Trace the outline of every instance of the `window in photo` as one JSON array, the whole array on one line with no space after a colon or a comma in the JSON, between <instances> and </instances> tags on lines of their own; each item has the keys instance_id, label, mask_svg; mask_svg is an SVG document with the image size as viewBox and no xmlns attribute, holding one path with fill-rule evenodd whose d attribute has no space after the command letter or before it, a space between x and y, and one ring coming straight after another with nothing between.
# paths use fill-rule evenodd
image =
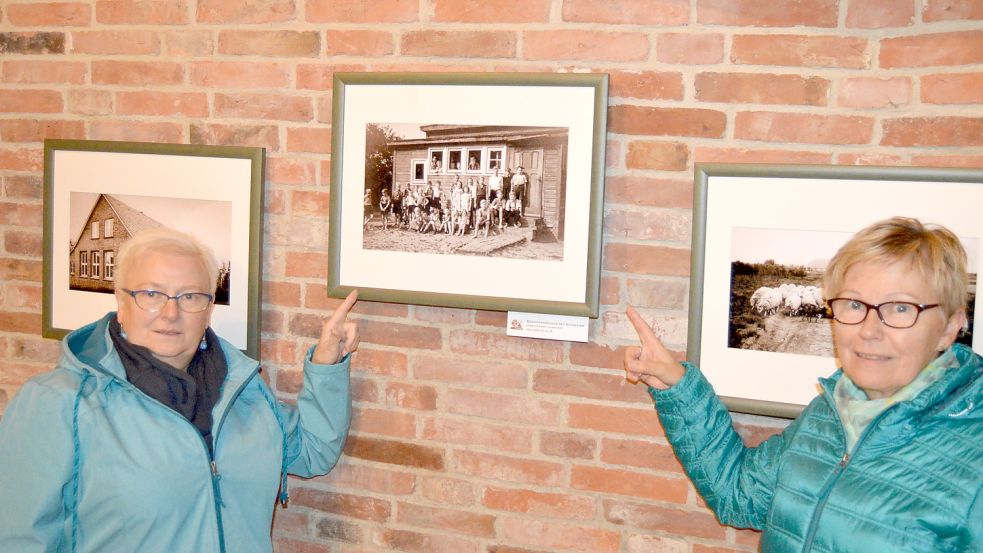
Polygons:
<instances>
[{"instance_id":1,"label":"window in photo","mask_svg":"<svg viewBox=\"0 0 983 553\"><path fill-rule=\"evenodd\" d=\"M101 251L97 250L91 251L91 278L100 278L101 272L101 268L102 258Z\"/></svg>"},{"instance_id":2,"label":"window in photo","mask_svg":"<svg viewBox=\"0 0 983 553\"><path fill-rule=\"evenodd\" d=\"M100 225L98 221L94 221L91 223L90 236L91 239L100 239Z\"/></svg>"},{"instance_id":3,"label":"window in photo","mask_svg":"<svg viewBox=\"0 0 983 553\"><path fill-rule=\"evenodd\" d=\"M441 149L431 149L428 156L429 162L429 173L440 173L445 171L444 160L444 151Z\"/></svg>"},{"instance_id":4,"label":"window in photo","mask_svg":"<svg viewBox=\"0 0 983 553\"><path fill-rule=\"evenodd\" d=\"M474 172L482 171L482 149L467 149L467 171Z\"/></svg>"},{"instance_id":5,"label":"window in photo","mask_svg":"<svg viewBox=\"0 0 983 553\"><path fill-rule=\"evenodd\" d=\"M114 218L109 218L104 221L103 226L103 236L106 238L112 238L114 235Z\"/></svg>"},{"instance_id":6,"label":"window in photo","mask_svg":"<svg viewBox=\"0 0 983 553\"><path fill-rule=\"evenodd\" d=\"M417 183L421 183L426 181L426 160L419 159L417 160L412 160L411 163L413 173L412 174L412 180Z\"/></svg>"},{"instance_id":7,"label":"window in photo","mask_svg":"<svg viewBox=\"0 0 983 553\"><path fill-rule=\"evenodd\" d=\"M103 262L104 268L104 280L110 281L114 280L114 264L115 252L111 250L106 250L103 255L104 263Z\"/></svg>"},{"instance_id":8,"label":"window in photo","mask_svg":"<svg viewBox=\"0 0 983 553\"><path fill-rule=\"evenodd\" d=\"M448 152L447 170L454 172L462 170L463 149L449 149Z\"/></svg>"},{"instance_id":9,"label":"window in photo","mask_svg":"<svg viewBox=\"0 0 983 553\"><path fill-rule=\"evenodd\" d=\"M79 254L79 277L89 277L89 264L88 252L82 250Z\"/></svg>"},{"instance_id":10,"label":"window in photo","mask_svg":"<svg viewBox=\"0 0 983 553\"><path fill-rule=\"evenodd\" d=\"M495 171L504 168L504 147L488 148L488 171Z\"/></svg>"}]
</instances>

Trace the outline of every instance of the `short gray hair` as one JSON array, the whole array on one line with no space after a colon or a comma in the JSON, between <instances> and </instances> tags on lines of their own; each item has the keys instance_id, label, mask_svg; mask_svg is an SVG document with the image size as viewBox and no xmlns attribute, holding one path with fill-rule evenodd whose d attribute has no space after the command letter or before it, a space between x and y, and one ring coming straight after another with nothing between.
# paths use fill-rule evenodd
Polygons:
<instances>
[{"instance_id":1,"label":"short gray hair","mask_svg":"<svg viewBox=\"0 0 983 553\"><path fill-rule=\"evenodd\" d=\"M219 264L212 250L197 238L189 234L166 227L160 227L140 232L123 242L117 253L114 281L114 289L119 289L131 267L145 254L149 252L163 252L197 256L210 279L210 288L208 292L214 294L217 287Z\"/></svg>"}]
</instances>

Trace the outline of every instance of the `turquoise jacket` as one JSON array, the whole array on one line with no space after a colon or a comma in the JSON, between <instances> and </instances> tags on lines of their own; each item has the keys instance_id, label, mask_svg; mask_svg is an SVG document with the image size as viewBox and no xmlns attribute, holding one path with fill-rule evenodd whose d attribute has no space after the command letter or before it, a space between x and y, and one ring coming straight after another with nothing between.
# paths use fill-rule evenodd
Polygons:
<instances>
[{"instance_id":1,"label":"turquoise jacket","mask_svg":"<svg viewBox=\"0 0 983 553\"><path fill-rule=\"evenodd\" d=\"M130 385L106 329L115 312L111 314L68 335L62 343L62 357L54 370L29 380L9 404L0 425L0 552L93 553L120 552L271 553L271 523L278 490L286 491L286 472L305 477L328 473L340 455L350 423L349 357L331 366L311 364L308 351L303 388L294 407L277 401L258 374L259 364L222 340L229 372L213 411L214 458L210 458L203 436L184 417Z\"/></svg>"},{"instance_id":2,"label":"turquoise jacket","mask_svg":"<svg viewBox=\"0 0 983 553\"><path fill-rule=\"evenodd\" d=\"M754 448L745 447L733 428L730 415L699 370L689 364L682 381L664 391L650 389L667 436L690 479L723 524L762 530L761 551L768 553L804 552L819 553L886 552L895 553L983 553L983 367L980 356L960 344L954 347L960 365L911 400L897 403L878 416L866 429L852 452L847 455L843 429L832 399L832 390L841 372L821 381L823 391L786 430Z\"/></svg>"}]
</instances>

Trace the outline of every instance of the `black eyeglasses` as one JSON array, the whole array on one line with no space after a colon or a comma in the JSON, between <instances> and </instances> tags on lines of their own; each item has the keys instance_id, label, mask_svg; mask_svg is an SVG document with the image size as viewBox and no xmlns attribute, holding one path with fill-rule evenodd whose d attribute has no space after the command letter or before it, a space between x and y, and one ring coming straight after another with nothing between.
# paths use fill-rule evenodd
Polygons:
<instances>
[{"instance_id":1,"label":"black eyeglasses","mask_svg":"<svg viewBox=\"0 0 983 553\"><path fill-rule=\"evenodd\" d=\"M169 300L175 300L179 309L188 313L197 313L205 310L215 297L210 294L198 292L185 293L174 296L170 296L162 292L151 290L132 290L121 288L119 289L132 297L138 307L147 311L156 312L162 310Z\"/></svg>"},{"instance_id":2,"label":"black eyeglasses","mask_svg":"<svg viewBox=\"0 0 983 553\"><path fill-rule=\"evenodd\" d=\"M922 311L937 307L941 304L917 304L909 302L886 302L879 304L871 304L852 298L834 298L826 301L835 320L841 324L852 325L859 324L865 320L871 309L875 310L881 322L888 327L900 329L912 327L917 321Z\"/></svg>"}]
</instances>

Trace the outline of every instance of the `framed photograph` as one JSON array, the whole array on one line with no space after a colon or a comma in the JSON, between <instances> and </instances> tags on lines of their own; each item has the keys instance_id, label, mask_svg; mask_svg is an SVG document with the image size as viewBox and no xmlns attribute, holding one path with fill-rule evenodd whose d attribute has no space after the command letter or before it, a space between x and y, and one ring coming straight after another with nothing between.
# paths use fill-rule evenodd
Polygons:
<instances>
[{"instance_id":1,"label":"framed photograph","mask_svg":"<svg viewBox=\"0 0 983 553\"><path fill-rule=\"evenodd\" d=\"M586 74L460 74L338 73L334 75L329 277L329 295L339 298L358 287L361 299L440 306L597 317L600 258L607 95L607 75Z\"/></svg>"},{"instance_id":2,"label":"framed photograph","mask_svg":"<svg viewBox=\"0 0 983 553\"><path fill-rule=\"evenodd\" d=\"M904 215L947 227L959 236L968 254L970 279L969 332L959 339L981 352L981 343L974 337L973 320L977 305L976 281L983 244L983 220L978 211L983 202L983 170L895 167L723 164L696 164L687 358L699 366L732 411L793 418L818 394L817 379L831 375L839 366L832 345L831 321L825 309L822 279L828 261L853 234L878 220Z\"/></svg>"},{"instance_id":3,"label":"framed photograph","mask_svg":"<svg viewBox=\"0 0 983 553\"><path fill-rule=\"evenodd\" d=\"M144 229L163 226L174 228L196 236L212 249L221 265L211 325L215 332L255 358L259 353L263 181L265 151L261 148L73 140L45 140L44 189L43 337L58 338L117 309L113 288L116 252L122 241Z\"/></svg>"}]
</instances>

